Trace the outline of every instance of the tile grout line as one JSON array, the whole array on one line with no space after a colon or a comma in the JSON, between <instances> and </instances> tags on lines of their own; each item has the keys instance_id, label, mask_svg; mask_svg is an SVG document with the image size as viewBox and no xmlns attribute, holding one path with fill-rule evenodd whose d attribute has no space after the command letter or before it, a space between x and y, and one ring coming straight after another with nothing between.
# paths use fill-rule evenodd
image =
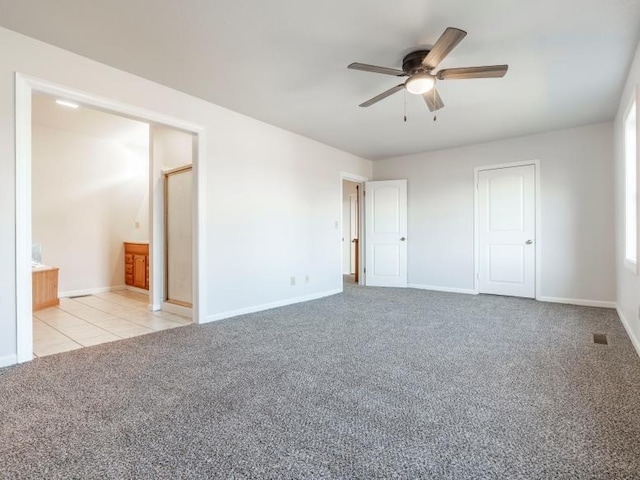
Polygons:
<instances>
[{"instance_id":1,"label":"tile grout line","mask_svg":"<svg viewBox=\"0 0 640 480\"><path fill-rule=\"evenodd\" d=\"M78 343L78 342L67 335L53 326L49 324L44 320L40 319L37 319L40 321L44 323L50 328L54 330L59 333L73 343L79 346L79 347L83 347L84 346Z\"/></svg>"},{"instance_id":2,"label":"tile grout line","mask_svg":"<svg viewBox=\"0 0 640 480\"><path fill-rule=\"evenodd\" d=\"M62 311L76 318L85 322L102 330L107 333L111 334L121 339L126 338L120 336L115 333L108 330L103 327L92 322L73 313L66 310L62 307L58 307ZM78 302L81 305L86 306L89 308L94 308ZM55 329L52 325L46 324L48 325ZM99 309L93 309L99 311ZM107 311L102 313L108 313ZM45 320L40 320L43 321Z\"/></svg>"},{"instance_id":3,"label":"tile grout line","mask_svg":"<svg viewBox=\"0 0 640 480\"><path fill-rule=\"evenodd\" d=\"M78 301L79 304L96 310L110 315L121 320L125 321L134 326L145 328L150 331L145 333L147 334L178 327L187 326L182 324L162 317L157 315L153 315L153 312L148 312L146 309L133 307L132 309L142 311L140 312L152 314L154 317L169 323L174 326L168 328L164 328L161 330L155 330L145 325L121 316L119 314L113 313ZM115 305L121 306L126 308L128 305L124 305L99 297L91 296L101 300L106 301Z\"/></svg>"},{"instance_id":4,"label":"tile grout line","mask_svg":"<svg viewBox=\"0 0 640 480\"><path fill-rule=\"evenodd\" d=\"M101 297L97 296L93 296L100 300L115 304L113 305L116 305L124 307L129 307L137 310L141 310L147 312L148 312L148 310L145 306L137 307L133 306L114 301L111 300L107 298ZM121 295L124 298L126 298L134 301L138 303L142 303L141 301L139 302L137 300ZM107 292L110 293L115 293L113 292Z\"/></svg>"},{"instance_id":5,"label":"tile grout line","mask_svg":"<svg viewBox=\"0 0 640 480\"><path fill-rule=\"evenodd\" d=\"M161 310L157 311L148 310L148 307L140 307L139 310L142 310L156 317L160 318L165 319L161 314L157 314L156 312L167 313L171 312L165 312ZM106 292L110 293L121 296L121 297L137 301L135 298L124 295L120 292ZM113 302L107 298L99 297L98 298L120 305L126 306L128 305L122 304L117 302ZM187 317L181 317L180 315L172 314L182 318L188 319ZM178 324L181 326L190 324ZM193 323L192 321L189 323Z\"/></svg>"},{"instance_id":6,"label":"tile grout line","mask_svg":"<svg viewBox=\"0 0 640 480\"><path fill-rule=\"evenodd\" d=\"M152 333L156 331L146 326L124 317L122 317L117 314L106 312L104 313L108 313L118 319L121 320L125 321L133 326L136 326L146 328L151 331L148 333Z\"/></svg>"},{"instance_id":7,"label":"tile grout line","mask_svg":"<svg viewBox=\"0 0 640 480\"><path fill-rule=\"evenodd\" d=\"M144 313L148 313L154 317L174 325L174 326L170 328L175 328L188 325L189 324L183 324L164 318L160 315L156 315L145 308L141 308L131 307L135 310L138 310ZM84 305L109 314L117 318L119 318L135 325L145 327L143 328L148 328L153 332L158 331L149 328L147 326L130 319L126 318L105 310L100 310L99 308L88 305L81 302L77 302ZM106 301L115 305L125 307L129 306L121 304L120 303L111 301L102 297L95 297L101 300Z\"/></svg>"},{"instance_id":8,"label":"tile grout line","mask_svg":"<svg viewBox=\"0 0 640 480\"><path fill-rule=\"evenodd\" d=\"M83 302L77 302L80 304L89 308L92 308L103 313L106 313L112 316L130 323L137 326L143 326L119 315L114 313L97 307L82 303ZM125 305L122 305L115 302L109 302L119 306L126 307ZM108 300L102 299L98 297L100 299L108 302ZM139 309L133 308L134 310L138 310Z\"/></svg>"}]
</instances>

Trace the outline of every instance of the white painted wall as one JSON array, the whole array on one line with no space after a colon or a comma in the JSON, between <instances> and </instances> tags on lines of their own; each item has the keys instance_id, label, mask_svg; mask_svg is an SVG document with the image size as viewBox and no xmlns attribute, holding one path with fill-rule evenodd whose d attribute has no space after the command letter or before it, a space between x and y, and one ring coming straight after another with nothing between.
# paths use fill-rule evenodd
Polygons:
<instances>
[{"instance_id":1,"label":"white painted wall","mask_svg":"<svg viewBox=\"0 0 640 480\"><path fill-rule=\"evenodd\" d=\"M148 149L126 145L73 132L34 124L32 130L32 242L42 244L43 263L59 267L59 290L61 297L124 284L124 259L123 240L139 240L148 235ZM141 228L134 227L137 221Z\"/></svg>"},{"instance_id":2,"label":"white painted wall","mask_svg":"<svg viewBox=\"0 0 640 480\"><path fill-rule=\"evenodd\" d=\"M351 240L352 240L350 231L351 229L351 195L355 195L357 192L356 188L357 184L347 180L343 180L342 215L343 222L342 226L343 250L343 274L350 274L352 267L352 249L353 251Z\"/></svg>"},{"instance_id":3,"label":"white painted wall","mask_svg":"<svg viewBox=\"0 0 640 480\"><path fill-rule=\"evenodd\" d=\"M18 72L204 126L206 133L206 191L205 196L207 249L206 264L201 266L207 277L204 307L209 320L235 313L338 291L342 285L340 258L340 171L363 176L371 176L371 162L141 78L4 29L0 31L0 226L0 303L0 365L15 362L16 346L15 220L15 116L14 74ZM296 276L298 281L295 287L290 286L290 276ZM310 283L303 283L304 275L309 275Z\"/></svg>"},{"instance_id":4,"label":"white painted wall","mask_svg":"<svg viewBox=\"0 0 640 480\"><path fill-rule=\"evenodd\" d=\"M374 162L374 178L378 180L408 178L408 235L409 283L446 289L471 291L474 287L474 167L536 159L540 160L541 190L541 272L541 290L537 296L611 303L615 300L615 283L613 217L612 124L606 123L543 134Z\"/></svg>"},{"instance_id":5,"label":"white painted wall","mask_svg":"<svg viewBox=\"0 0 640 480\"><path fill-rule=\"evenodd\" d=\"M193 141L194 137L192 134L184 132L164 126L154 125L152 128L153 133L152 137L154 150L153 155L154 160L160 168L174 168L190 164L192 164L193 156Z\"/></svg>"},{"instance_id":6,"label":"white painted wall","mask_svg":"<svg viewBox=\"0 0 640 480\"><path fill-rule=\"evenodd\" d=\"M625 266L624 258L625 254L625 192L623 135L624 121L624 115L633 98L640 83L640 44L639 44L624 88L614 126L615 176L615 216L616 250L617 296L618 312L640 354L640 277Z\"/></svg>"}]
</instances>

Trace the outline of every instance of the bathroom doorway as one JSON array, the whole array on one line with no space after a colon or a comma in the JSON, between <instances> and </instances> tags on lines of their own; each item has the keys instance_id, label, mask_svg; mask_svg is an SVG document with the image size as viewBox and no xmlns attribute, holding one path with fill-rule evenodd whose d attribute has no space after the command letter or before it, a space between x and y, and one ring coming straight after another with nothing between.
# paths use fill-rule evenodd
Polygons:
<instances>
[{"instance_id":1,"label":"bathroom doorway","mask_svg":"<svg viewBox=\"0 0 640 480\"><path fill-rule=\"evenodd\" d=\"M32 147L32 111L32 93L45 94L60 100L98 111L110 113L156 126L162 126L189 133L193 148L192 154L193 164L193 273L192 279L193 291L193 304L192 313L193 321L197 323L203 319L200 289L204 288L198 260L202 258L200 246L205 244L205 231L197 227L205 216L204 207L198 200L203 180L199 159L204 146L203 131L201 127L154 112L83 93L45 81L16 74L16 293L16 326L17 362L32 360L34 335L32 293L32 203ZM160 179L157 186L154 181L149 184L150 206L149 210L150 224L149 253L149 286L152 293L148 301L142 301L143 308L137 313L155 315L162 306L163 282L155 282L154 275L163 268L156 268L155 263L163 264L163 241L162 224L156 221L156 215L162 216L162 196L158 189L162 190L162 183ZM137 300L130 298L116 299L126 305L118 305L117 309L133 308L129 300ZM119 292L103 292L99 295L119 295ZM155 165L151 162L149 171L154 172ZM154 247L160 248L159 252L154 252Z\"/></svg>"},{"instance_id":2,"label":"bathroom doorway","mask_svg":"<svg viewBox=\"0 0 640 480\"><path fill-rule=\"evenodd\" d=\"M32 93L32 173L31 177L32 263L33 355L39 357L191 324L191 317L160 311L149 311L150 165L150 127L148 123L97 110L74 102L37 92ZM191 143L187 154L191 159Z\"/></svg>"}]
</instances>

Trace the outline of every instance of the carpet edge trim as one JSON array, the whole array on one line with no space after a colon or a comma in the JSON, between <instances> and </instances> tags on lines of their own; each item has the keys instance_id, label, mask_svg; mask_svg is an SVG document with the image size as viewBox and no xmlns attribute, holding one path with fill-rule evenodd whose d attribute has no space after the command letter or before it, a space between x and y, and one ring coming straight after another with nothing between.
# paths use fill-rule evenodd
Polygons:
<instances>
[{"instance_id":1,"label":"carpet edge trim","mask_svg":"<svg viewBox=\"0 0 640 480\"><path fill-rule=\"evenodd\" d=\"M444 287L427 285L417 284L411 284L411 283L406 286L410 288L442 292L451 293L469 294L476 295L479 293L473 289L469 289L450 287Z\"/></svg>"},{"instance_id":2,"label":"carpet edge trim","mask_svg":"<svg viewBox=\"0 0 640 480\"><path fill-rule=\"evenodd\" d=\"M567 298L555 297L537 296L536 300L544 302L567 304L573 305L605 308L616 309L617 305L615 301L605 301L595 300L579 299Z\"/></svg>"},{"instance_id":3,"label":"carpet edge trim","mask_svg":"<svg viewBox=\"0 0 640 480\"><path fill-rule=\"evenodd\" d=\"M635 349L639 357L640 355L640 340L635 336L634 332L631 327L626 318L619 307L616 307L616 311L626 332L632 343Z\"/></svg>"},{"instance_id":4,"label":"carpet edge trim","mask_svg":"<svg viewBox=\"0 0 640 480\"><path fill-rule=\"evenodd\" d=\"M288 299L244 308L206 316L205 323L221 320L237 316L271 309L294 304L301 303L326 297L341 293L344 291L341 289L336 289L305 296L296 297Z\"/></svg>"}]
</instances>

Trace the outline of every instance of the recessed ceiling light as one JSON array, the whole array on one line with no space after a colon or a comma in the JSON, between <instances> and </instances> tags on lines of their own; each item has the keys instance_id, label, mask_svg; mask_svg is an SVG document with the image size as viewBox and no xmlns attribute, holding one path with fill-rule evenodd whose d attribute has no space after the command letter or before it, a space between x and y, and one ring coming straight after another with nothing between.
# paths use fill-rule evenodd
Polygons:
<instances>
[{"instance_id":1,"label":"recessed ceiling light","mask_svg":"<svg viewBox=\"0 0 640 480\"><path fill-rule=\"evenodd\" d=\"M66 100L57 99L56 102L58 104L67 107L75 109L79 107L79 104Z\"/></svg>"}]
</instances>

